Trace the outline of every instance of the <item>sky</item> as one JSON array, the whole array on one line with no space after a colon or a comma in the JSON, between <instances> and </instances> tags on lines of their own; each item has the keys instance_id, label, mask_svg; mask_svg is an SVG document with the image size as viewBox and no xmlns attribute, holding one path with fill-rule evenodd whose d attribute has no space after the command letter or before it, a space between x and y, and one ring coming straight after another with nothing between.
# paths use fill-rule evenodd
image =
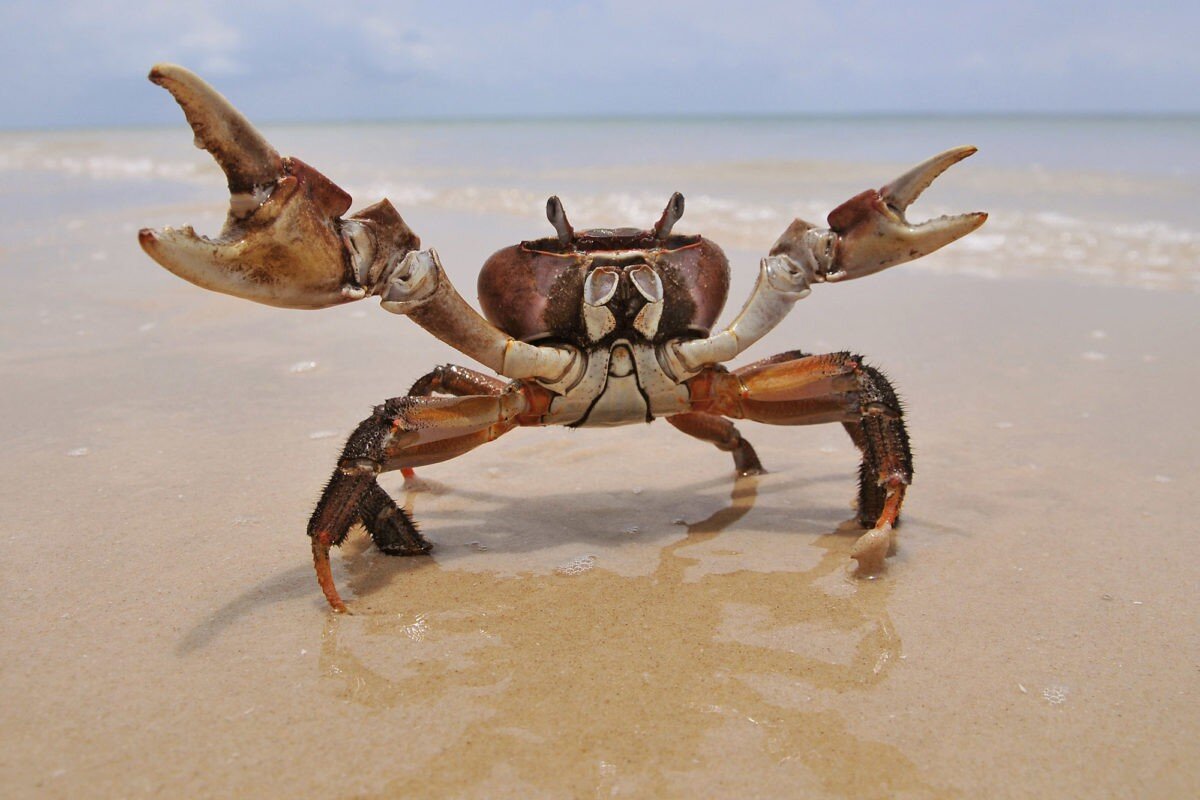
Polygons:
<instances>
[{"instance_id":1,"label":"sky","mask_svg":"<svg viewBox=\"0 0 1200 800\"><path fill-rule=\"evenodd\" d=\"M322 0L183 2L132 0L0 0L0 129L175 124L179 113L144 77L153 63L170 60L196 70L259 122L465 117L898 113L1200 113L1200 4L1196 0L968 3L960 0L909 0L905 2L705 0L510 3L467 0L364 2Z\"/></svg>"}]
</instances>

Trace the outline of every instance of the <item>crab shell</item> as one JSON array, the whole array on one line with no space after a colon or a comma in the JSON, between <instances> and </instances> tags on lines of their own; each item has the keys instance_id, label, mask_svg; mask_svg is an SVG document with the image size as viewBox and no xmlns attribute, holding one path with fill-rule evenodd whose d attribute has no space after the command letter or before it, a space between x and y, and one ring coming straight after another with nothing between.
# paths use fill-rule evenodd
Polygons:
<instances>
[{"instance_id":1,"label":"crab shell","mask_svg":"<svg viewBox=\"0 0 1200 800\"><path fill-rule=\"evenodd\" d=\"M728 294L730 278L729 262L719 246L699 235L670 235L657 239L653 231L623 228L578 231L566 245L554 237L528 241L496 251L484 264L478 277L478 298L486 318L510 336L528 342L555 339L583 347L589 344L581 315L585 278L596 267L645 264L656 272L663 285L663 312L654 340L708 336L722 310Z\"/></svg>"}]
</instances>

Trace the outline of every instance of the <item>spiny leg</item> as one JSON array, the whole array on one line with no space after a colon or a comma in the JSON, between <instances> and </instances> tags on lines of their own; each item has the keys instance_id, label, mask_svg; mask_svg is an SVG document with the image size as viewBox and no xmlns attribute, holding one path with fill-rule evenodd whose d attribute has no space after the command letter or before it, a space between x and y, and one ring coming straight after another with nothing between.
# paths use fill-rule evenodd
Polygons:
<instances>
[{"instance_id":1,"label":"spiny leg","mask_svg":"<svg viewBox=\"0 0 1200 800\"><path fill-rule=\"evenodd\" d=\"M482 395L500 395L509 383L465 367L452 364L445 364L436 367L415 381L408 393L408 397L427 397L437 393L455 396ZM416 477L414 469L404 466L401 470L406 482L412 487L422 486L419 482L413 483Z\"/></svg>"},{"instance_id":2,"label":"spiny leg","mask_svg":"<svg viewBox=\"0 0 1200 800\"><path fill-rule=\"evenodd\" d=\"M873 527L857 541L851 552L863 572L877 571L894 546L894 532L905 492L912 479L912 458L900 404L889 382L878 370L863 364L861 356L843 352L816 356L779 357L767 359L729 373L709 370L691 380L694 406L698 411L780 425L797 425L841 422L864 455L860 469L859 518L863 525Z\"/></svg>"},{"instance_id":3,"label":"spiny leg","mask_svg":"<svg viewBox=\"0 0 1200 800\"><path fill-rule=\"evenodd\" d=\"M392 431L387 412L390 402L377 407L371 417L361 423L348 440L333 476L327 484L309 521L307 534L311 537L314 564L319 584L330 606L337 612L344 612L346 608L334 585L329 558L329 548L342 544L352 524L361 517L361 503L371 487L379 488L374 477L382 471L386 443Z\"/></svg>"},{"instance_id":4,"label":"spiny leg","mask_svg":"<svg viewBox=\"0 0 1200 800\"><path fill-rule=\"evenodd\" d=\"M851 553L864 571L877 571L895 548L895 527L899 522L900 511L907 487L912 482L913 464L908 435L903 419L903 409L889 381L878 369L860 364L860 373L863 413L859 423L848 423L845 427L857 444L860 436L862 456L859 485L858 513L860 524L869 530L856 543Z\"/></svg>"},{"instance_id":5,"label":"spiny leg","mask_svg":"<svg viewBox=\"0 0 1200 800\"><path fill-rule=\"evenodd\" d=\"M359 502L359 512L360 520L371 536L376 546L387 555L402 556L424 555L432 549L432 545L423 538L405 510L397 505L387 492L380 487L377 482L373 482Z\"/></svg>"},{"instance_id":6,"label":"spiny leg","mask_svg":"<svg viewBox=\"0 0 1200 800\"><path fill-rule=\"evenodd\" d=\"M361 519L382 551L392 554L412 554L427 551L428 545L405 514L376 483L375 477L384 471L448 460L495 438L514 427L513 419L525 409L525 398L520 392L512 392L499 396L473 396L457 398L396 398L376 407L372 415L359 425L347 442L338 465L313 514L308 527L318 581L330 606L339 613L347 610L333 583L329 550L343 542L352 523Z\"/></svg>"},{"instance_id":7,"label":"spiny leg","mask_svg":"<svg viewBox=\"0 0 1200 800\"><path fill-rule=\"evenodd\" d=\"M869 528L884 516L891 483L906 476L909 483L913 473L911 451L906 428L903 421L903 408L887 378L878 369L860 364L862 382L867 404L874 406L874 412L866 414L858 421L844 423L844 427L862 454L859 482L858 509L859 523ZM899 524L899 506L897 505L889 520L893 526Z\"/></svg>"},{"instance_id":8,"label":"spiny leg","mask_svg":"<svg viewBox=\"0 0 1200 800\"><path fill-rule=\"evenodd\" d=\"M711 442L721 450L732 453L737 473L742 476L760 475L766 472L751 444L743 438L734 424L723 417L704 413L692 412L667 417L667 421L682 432L705 441Z\"/></svg>"}]
</instances>

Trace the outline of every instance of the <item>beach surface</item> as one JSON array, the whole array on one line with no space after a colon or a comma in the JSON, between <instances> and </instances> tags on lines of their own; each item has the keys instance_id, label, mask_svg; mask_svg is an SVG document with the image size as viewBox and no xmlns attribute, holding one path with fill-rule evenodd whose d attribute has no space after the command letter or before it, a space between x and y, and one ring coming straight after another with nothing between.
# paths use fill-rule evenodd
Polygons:
<instances>
[{"instance_id":1,"label":"beach surface","mask_svg":"<svg viewBox=\"0 0 1200 800\"><path fill-rule=\"evenodd\" d=\"M1054 124L914 121L868 156L870 132L711 123L692 144L666 146L653 124L465 126L434 139L431 126L279 128L271 138L352 190L358 208L388 195L469 298L478 266L497 247L546 234L544 196L559 193L577 227L652 224L672 190L689 196L681 231L702 231L725 246L735 274L725 322L747 296L760 258L794 214L811 219L944 147L973 140L985 149L938 181L909 217L982 209L993 216L976 235L919 262L846 284L820 286L737 364L786 350L859 352L886 371L903 396L917 464L896 555L873 581L851 574L856 451L839 426L776 428L739 422L769 474L737 479L729 456L659 423L598 430L520 429L459 459L419 470L421 491L390 473L380 483L412 512L435 549L430 558L386 558L359 528L335 557L334 574L353 614L330 614L313 576L305 523L349 433L371 408L438 364L467 362L425 332L369 301L319 312L282 311L202 291L157 268L136 246L137 228L188 223L212 234L225 213L221 175L177 130L0 134L0 413L0 534L3 538L0 784L6 797L1183 797L1200 795L1200 638L1197 525L1200 268L1196 178L1170 157L1198 123L1061 123L1084 146L1069 148ZM1144 170L1122 147L1159 159ZM780 160L785 144L813 160Z\"/></svg>"}]
</instances>

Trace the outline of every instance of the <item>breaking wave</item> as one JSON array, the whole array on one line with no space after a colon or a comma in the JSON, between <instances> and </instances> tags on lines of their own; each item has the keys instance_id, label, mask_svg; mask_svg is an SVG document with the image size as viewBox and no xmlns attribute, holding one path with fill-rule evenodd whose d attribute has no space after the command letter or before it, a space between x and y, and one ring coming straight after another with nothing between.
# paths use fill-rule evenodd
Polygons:
<instances>
[{"instance_id":1,"label":"breaking wave","mask_svg":"<svg viewBox=\"0 0 1200 800\"><path fill-rule=\"evenodd\" d=\"M919 261L910 268L991 278L1054 277L1089 283L1200 293L1200 232L1150 218L1115 224L1051 209L993 210L985 227L955 245ZM45 172L94 181L156 181L221 187L225 180L203 154L176 159L127 152L133 146L123 142L119 152L86 153L95 144L84 140L49 142L5 136L0 142L0 171L34 176ZM827 212L841 201L835 196L765 202L745 199L756 190L754 179L763 173L764 164L723 165L723 176L736 175L727 193L687 194L687 213L681 229L700 231L725 247L764 253L794 216L820 223ZM528 189L499 185L455 185L464 176L443 169L417 170L413 178L400 168L389 171L404 178L379 180L361 177L372 173L366 163L341 164L345 172L361 176L345 185L361 206L387 196L399 209L424 207L453 212L528 217L532 236L543 230L545 195ZM583 227L596 223L648 225L659 216L669 192L611 191L593 170L558 170L553 175L554 184L573 187L567 208L574 222ZM923 201L911 212L915 221L964 210L935 205ZM988 207L988 182L982 181L970 191L979 206ZM1012 170L993 180L996 188L1020 179ZM483 178L504 184L505 176L492 174ZM781 197L776 186L771 197Z\"/></svg>"}]
</instances>

